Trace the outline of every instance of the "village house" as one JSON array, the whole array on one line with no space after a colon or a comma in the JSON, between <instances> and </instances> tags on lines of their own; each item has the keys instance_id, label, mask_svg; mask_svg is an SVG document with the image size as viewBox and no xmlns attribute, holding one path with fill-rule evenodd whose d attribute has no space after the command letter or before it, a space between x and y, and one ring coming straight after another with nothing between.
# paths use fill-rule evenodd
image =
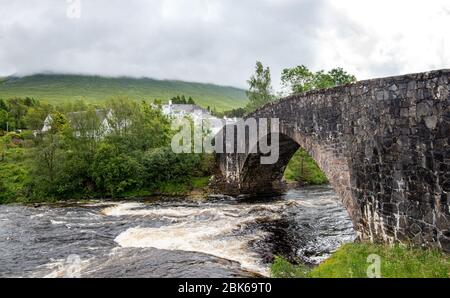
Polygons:
<instances>
[{"instance_id":1,"label":"village house","mask_svg":"<svg viewBox=\"0 0 450 298\"><path fill-rule=\"evenodd\" d=\"M75 131L75 134L78 138L81 134L81 131L89 130L95 137L101 137L110 133L111 133L113 128L111 127L110 122L113 116L111 110L97 109L95 112L95 118L93 119L96 123L91 123L90 127L82 127L86 124L82 119L88 112L84 111L74 112L68 113L65 115L71 125ZM51 114L46 117L43 127L41 130L42 133L45 133L51 130L51 126L53 121L53 116Z\"/></svg>"},{"instance_id":2,"label":"village house","mask_svg":"<svg viewBox=\"0 0 450 298\"><path fill-rule=\"evenodd\" d=\"M171 100L169 103L161 107L163 114L171 118L176 118L180 119L189 116L196 124L201 122L203 126L207 126L211 133L211 134L215 135L226 125L231 124L236 122L236 119L220 118L214 116L207 110L194 104L173 104Z\"/></svg>"},{"instance_id":3,"label":"village house","mask_svg":"<svg viewBox=\"0 0 450 298\"><path fill-rule=\"evenodd\" d=\"M231 124L236 122L236 119L230 119L226 118L222 119L214 116L207 110L194 104L173 104L171 100L169 103L161 106L160 107L163 114L172 119L179 119L189 117L196 123L202 123L202 126L207 127L211 134L215 135L226 125ZM95 112L97 125L91 125L91 128L81 127L86 124L81 120L88 112L84 111L67 113L66 116L69 122L74 129L77 137L79 137L81 131L85 131L91 129L91 133L96 137L102 137L112 132L114 128L111 125L113 118L112 110L98 109ZM52 115L48 115L40 132L45 133L51 130L52 120L53 122ZM153 104L152 104L152 108L160 108ZM128 125L125 122L122 126Z\"/></svg>"}]
</instances>

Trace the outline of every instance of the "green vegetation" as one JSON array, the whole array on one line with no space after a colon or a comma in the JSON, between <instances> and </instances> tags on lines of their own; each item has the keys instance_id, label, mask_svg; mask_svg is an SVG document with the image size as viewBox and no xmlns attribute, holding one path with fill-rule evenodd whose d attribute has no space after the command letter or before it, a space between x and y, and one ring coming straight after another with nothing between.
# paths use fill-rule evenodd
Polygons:
<instances>
[{"instance_id":1,"label":"green vegetation","mask_svg":"<svg viewBox=\"0 0 450 298\"><path fill-rule=\"evenodd\" d=\"M27 97L28 98L13 98L6 100L0 99L0 131L14 131L14 130L27 128L34 129L38 129L42 128L42 124L47 115L49 114L52 108L48 105Z\"/></svg>"},{"instance_id":2,"label":"green vegetation","mask_svg":"<svg viewBox=\"0 0 450 298\"><path fill-rule=\"evenodd\" d=\"M245 106L247 102L245 91L237 88L207 84L178 81L159 80L144 78L111 78L95 76L69 75L48 75L41 74L21 78L9 77L0 85L0 98L24 98L29 97L55 105L80 100L101 105L114 98L121 97L127 97L138 101L158 99L166 102L173 97L182 94L196 99L196 103L204 107L211 106L220 111Z\"/></svg>"},{"instance_id":3,"label":"green vegetation","mask_svg":"<svg viewBox=\"0 0 450 298\"><path fill-rule=\"evenodd\" d=\"M344 245L327 260L315 268L309 268L302 265L294 265L281 258L276 258L271 268L272 277L289 278L295 277L300 278L367 278L367 272L368 268L373 262L368 262L368 257L374 254L380 256L381 263L380 272L382 278L450 278L450 257L437 250L425 250L418 248L413 248L396 245L391 247L386 245L379 245L367 243L354 243Z\"/></svg>"},{"instance_id":4,"label":"green vegetation","mask_svg":"<svg viewBox=\"0 0 450 298\"><path fill-rule=\"evenodd\" d=\"M311 272L311 268L305 265L301 264L292 264L287 260L281 257L276 256L274 261L271 265L270 270L271 276L275 278L308 278Z\"/></svg>"},{"instance_id":5,"label":"green vegetation","mask_svg":"<svg viewBox=\"0 0 450 298\"><path fill-rule=\"evenodd\" d=\"M276 99L276 98L273 94L273 90L271 84L271 76L269 67L264 68L263 64L257 60L255 70L255 74L251 76L249 80L247 81L249 85L249 89L246 93L249 100L247 107L247 111L253 111L262 106Z\"/></svg>"},{"instance_id":6,"label":"green vegetation","mask_svg":"<svg viewBox=\"0 0 450 298\"><path fill-rule=\"evenodd\" d=\"M292 94L296 94L314 90L318 90L348 84L356 81L356 77L348 73L341 68L336 68L326 72L322 70L317 72L311 72L306 66L302 65L291 68L288 68L283 70L281 78L283 86L289 90Z\"/></svg>"},{"instance_id":7,"label":"green vegetation","mask_svg":"<svg viewBox=\"0 0 450 298\"><path fill-rule=\"evenodd\" d=\"M171 99L171 100L173 104L187 104L194 105L196 104L192 97L189 97L187 100L186 98L183 94L182 96L179 95L176 96Z\"/></svg>"},{"instance_id":8,"label":"green vegetation","mask_svg":"<svg viewBox=\"0 0 450 298\"><path fill-rule=\"evenodd\" d=\"M0 137L0 143L5 147L7 143L10 148L0 148L2 155L0 159L0 203L8 203L26 201L28 190L27 188L30 180L30 176L29 174L31 167L30 153L28 149L15 146L11 141L11 135Z\"/></svg>"},{"instance_id":9,"label":"green vegetation","mask_svg":"<svg viewBox=\"0 0 450 298\"><path fill-rule=\"evenodd\" d=\"M311 185L320 185L328 183L327 177L325 175L320 169L317 164L314 160L305 150L299 149L291 159L285 171L285 179L289 182L298 182L302 184Z\"/></svg>"},{"instance_id":10,"label":"green vegetation","mask_svg":"<svg viewBox=\"0 0 450 298\"><path fill-rule=\"evenodd\" d=\"M30 114L42 107L38 101L31 100L32 104L22 105L24 101L17 99L4 101L9 116L10 107L19 102L23 110L18 117L9 118L22 132L8 132L0 131L4 135L0 137L0 203L52 201L56 200L109 197L123 197L158 194L187 194L193 189L205 187L211 171L212 156L204 154L174 154L170 147L171 138L175 132L171 130L171 122L158 108L154 108L145 102L140 103L124 98L119 98L109 102L100 110L82 102L75 103L61 107L50 107L51 129L47 132L34 134L28 129L35 124L27 121ZM106 117L109 110L112 116ZM66 112L74 110L78 112Z\"/></svg>"}]
</instances>

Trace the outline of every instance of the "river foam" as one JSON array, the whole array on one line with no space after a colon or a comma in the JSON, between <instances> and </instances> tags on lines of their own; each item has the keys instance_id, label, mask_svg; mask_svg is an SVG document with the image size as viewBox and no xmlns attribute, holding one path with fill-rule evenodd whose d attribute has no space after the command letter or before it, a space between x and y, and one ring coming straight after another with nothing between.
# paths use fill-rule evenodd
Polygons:
<instances>
[{"instance_id":1,"label":"river foam","mask_svg":"<svg viewBox=\"0 0 450 298\"><path fill-rule=\"evenodd\" d=\"M122 247L145 248L153 248L169 250L179 250L205 253L226 259L239 262L244 269L268 276L267 266L261 263L258 255L249 249L249 242L265 238L265 233L261 231L249 234L238 232L243 230L246 225L268 217L275 220L279 215L280 209L284 208L285 204L259 205L236 205L216 206L209 208L182 207L155 209L145 209L145 204L125 203L103 210L104 214L112 216L132 216L165 217L178 220L176 224L154 228L135 227L128 229L116 237L115 241Z\"/></svg>"},{"instance_id":2,"label":"river foam","mask_svg":"<svg viewBox=\"0 0 450 298\"><path fill-rule=\"evenodd\" d=\"M282 256L294 262L299 261L310 264L316 264L326 258L343 243L354 241L354 231L347 213L333 191L328 187L308 188L288 191L283 197L267 198L237 198L217 196L196 200L173 198L153 199L147 202L111 202L45 205L34 208L20 205L0 205L0 252L0 277L153 277L254 277L260 275L268 275L268 266L276 255Z\"/></svg>"}]
</instances>

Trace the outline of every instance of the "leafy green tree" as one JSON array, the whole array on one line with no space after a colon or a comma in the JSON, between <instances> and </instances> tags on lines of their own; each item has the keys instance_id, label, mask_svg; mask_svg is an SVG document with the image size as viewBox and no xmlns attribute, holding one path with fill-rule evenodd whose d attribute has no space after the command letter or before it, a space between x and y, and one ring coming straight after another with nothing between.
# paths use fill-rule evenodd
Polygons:
<instances>
[{"instance_id":1,"label":"leafy green tree","mask_svg":"<svg viewBox=\"0 0 450 298\"><path fill-rule=\"evenodd\" d=\"M97 186L105 190L113 197L127 190L135 188L141 184L142 178L142 168L138 161L132 157L118 151L114 146L103 142L95 155L91 170L92 176Z\"/></svg>"},{"instance_id":2,"label":"leafy green tree","mask_svg":"<svg viewBox=\"0 0 450 298\"><path fill-rule=\"evenodd\" d=\"M0 137L0 161L3 162L5 161L5 159L7 148L7 138L5 137Z\"/></svg>"},{"instance_id":3,"label":"leafy green tree","mask_svg":"<svg viewBox=\"0 0 450 298\"><path fill-rule=\"evenodd\" d=\"M167 146L170 142L172 136L170 120L164 115L160 109L155 109L143 102L132 120L131 131L135 139L135 148L144 151L149 149Z\"/></svg>"},{"instance_id":4,"label":"leafy green tree","mask_svg":"<svg viewBox=\"0 0 450 298\"><path fill-rule=\"evenodd\" d=\"M35 142L38 144L34 150L33 163L34 161L32 174L36 191L43 196L53 196L57 195L58 183L56 181L61 171L61 166L64 160L63 156L63 152L61 149L62 135L58 133L48 133Z\"/></svg>"},{"instance_id":5,"label":"leafy green tree","mask_svg":"<svg viewBox=\"0 0 450 298\"><path fill-rule=\"evenodd\" d=\"M232 109L234 110L227 111L223 113L225 117L232 118L236 117L238 118L242 118L244 117L246 113L246 109L242 108L238 108L236 109Z\"/></svg>"},{"instance_id":6,"label":"leafy green tree","mask_svg":"<svg viewBox=\"0 0 450 298\"><path fill-rule=\"evenodd\" d=\"M121 148L121 152L128 152L138 150L144 151L154 147L164 146L170 142L171 135L169 118L162 114L161 109L153 108L144 102L139 105L133 101L120 99L110 103L109 107L112 116L108 118L108 123L112 130L106 137L110 143L115 144L117 148Z\"/></svg>"},{"instance_id":7,"label":"leafy green tree","mask_svg":"<svg viewBox=\"0 0 450 298\"><path fill-rule=\"evenodd\" d=\"M353 75L348 73L342 68L335 68L328 72L328 74L332 79L334 86L344 85L347 84L352 83L357 81L356 76Z\"/></svg>"},{"instance_id":8,"label":"leafy green tree","mask_svg":"<svg viewBox=\"0 0 450 298\"><path fill-rule=\"evenodd\" d=\"M173 153L170 147L162 147L150 150L146 152L143 158L144 174L145 180L148 186L153 187L157 185L159 182L170 181L182 182L187 181L193 176L201 176L209 174L211 163L209 155L199 154L177 154Z\"/></svg>"},{"instance_id":9,"label":"leafy green tree","mask_svg":"<svg viewBox=\"0 0 450 298\"><path fill-rule=\"evenodd\" d=\"M8 109L6 102L2 99L0 99L0 110L2 110L7 111Z\"/></svg>"},{"instance_id":10,"label":"leafy green tree","mask_svg":"<svg viewBox=\"0 0 450 298\"><path fill-rule=\"evenodd\" d=\"M306 66L302 65L291 68L284 69L281 77L282 83L285 88L289 89L292 94L296 94L314 90L328 88L345 84L354 82L356 81L356 77L348 73L341 68L337 68L333 69L328 72L321 71L315 72L310 71Z\"/></svg>"},{"instance_id":11,"label":"leafy green tree","mask_svg":"<svg viewBox=\"0 0 450 298\"><path fill-rule=\"evenodd\" d=\"M270 67L265 68L261 62L257 61L255 69L255 74L247 81L249 85L249 89L246 93L249 100L250 101L247 107L247 111L252 111L274 100L275 99L272 88L271 83Z\"/></svg>"},{"instance_id":12,"label":"leafy green tree","mask_svg":"<svg viewBox=\"0 0 450 298\"><path fill-rule=\"evenodd\" d=\"M185 95L178 95L176 96L171 98L172 103L175 104L189 104L194 105L196 104L193 98L191 97L190 96L187 100Z\"/></svg>"},{"instance_id":13,"label":"leafy green tree","mask_svg":"<svg viewBox=\"0 0 450 298\"><path fill-rule=\"evenodd\" d=\"M45 104L40 104L33 107L30 107L27 111L26 115L24 116L24 120L27 129L35 130L39 130L43 128L43 124L47 116L51 113L52 109L53 108L49 105Z\"/></svg>"},{"instance_id":14,"label":"leafy green tree","mask_svg":"<svg viewBox=\"0 0 450 298\"><path fill-rule=\"evenodd\" d=\"M8 112L5 110L1 110L0 108L0 130L6 131L7 129L7 125L9 117Z\"/></svg>"},{"instance_id":15,"label":"leafy green tree","mask_svg":"<svg viewBox=\"0 0 450 298\"><path fill-rule=\"evenodd\" d=\"M51 134L56 134L61 133L68 128L69 128L69 122L65 115L59 112L56 112L51 115L51 116L52 119L50 124L51 128L50 130Z\"/></svg>"},{"instance_id":16,"label":"leafy green tree","mask_svg":"<svg viewBox=\"0 0 450 298\"><path fill-rule=\"evenodd\" d=\"M14 129L18 129L25 128L24 117L25 116L28 109L28 105L25 105L24 100L17 98L9 100L8 101L8 113L11 120L11 127Z\"/></svg>"}]
</instances>

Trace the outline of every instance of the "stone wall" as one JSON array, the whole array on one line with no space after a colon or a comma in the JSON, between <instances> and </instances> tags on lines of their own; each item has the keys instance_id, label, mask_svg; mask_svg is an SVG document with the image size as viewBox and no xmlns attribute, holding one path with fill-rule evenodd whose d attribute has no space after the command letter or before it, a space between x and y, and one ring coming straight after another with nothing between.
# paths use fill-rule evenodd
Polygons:
<instances>
[{"instance_id":1,"label":"stone wall","mask_svg":"<svg viewBox=\"0 0 450 298\"><path fill-rule=\"evenodd\" d=\"M267 105L254 112L249 118L280 118L280 161L274 165L260 165L258 154L218 154L217 172L212 186L218 192L233 194L242 193L269 193L282 191L282 176L288 161L299 147L306 149L317 162L342 200L352 219L360 238L386 242L410 242L421 245L438 247L450 252L450 143L450 69L431 72L363 81L354 84L288 97Z\"/></svg>"}]
</instances>

